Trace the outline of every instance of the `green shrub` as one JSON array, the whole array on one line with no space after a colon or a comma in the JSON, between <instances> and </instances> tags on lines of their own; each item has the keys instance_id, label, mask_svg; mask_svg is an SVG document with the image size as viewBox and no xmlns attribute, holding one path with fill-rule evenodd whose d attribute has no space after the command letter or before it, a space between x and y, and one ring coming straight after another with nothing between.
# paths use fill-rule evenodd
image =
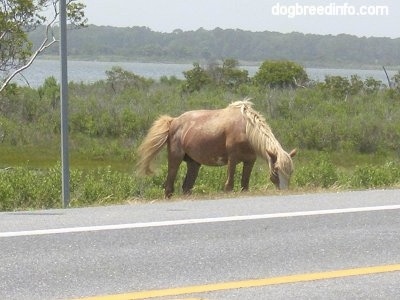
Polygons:
<instances>
[{"instance_id":1,"label":"green shrub","mask_svg":"<svg viewBox=\"0 0 400 300\"><path fill-rule=\"evenodd\" d=\"M153 80L145 78L123 69L123 68L115 66L110 70L106 71L107 80L106 80L109 85L114 93L120 92L126 89L146 89L150 87L153 82Z\"/></svg>"},{"instance_id":2,"label":"green shrub","mask_svg":"<svg viewBox=\"0 0 400 300\"><path fill-rule=\"evenodd\" d=\"M309 162L309 165L296 169L295 174L294 180L296 185L300 187L317 187L328 188L336 185L339 179L339 174L332 162L328 159L327 155L321 155L314 158L313 161Z\"/></svg>"},{"instance_id":3,"label":"green shrub","mask_svg":"<svg viewBox=\"0 0 400 300\"><path fill-rule=\"evenodd\" d=\"M322 85L325 90L326 90L337 99L341 100L345 100L350 92L351 90L351 86L350 82L346 77L338 76L327 76L326 75L324 84Z\"/></svg>"},{"instance_id":4,"label":"green shrub","mask_svg":"<svg viewBox=\"0 0 400 300\"><path fill-rule=\"evenodd\" d=\"M248 71L246 70L242 70L238 68L239 64L238 60L232 59L224 59L222 62L222 67L218 64L213 64L208 67L207 72L211 79L214 85L223 87L232 90L236 89L240 86L249 82Z\"/></svg>"},{"instance_id":5,"label":"green shrub","mask_svg":"<svg viewBox=\"0 0 400 300\"><path fill-rule=\"evenodd\" d=\"M383 187L392 185L400 182L400 166L393 162L388 162L383 165L377 166L371 165L361 166L357 166L351 179L352 185L357 188L368 188Z\"/></svg>"},{"instance_id":6,"label":"green shrub","mask_svg":"<svg viewBox=\"0 0 400 300\"><path fill-rule=\"evenodd\" d=\"M366 93L373 94L371 93L376 93L380 90L383 85L382 81L374 79L375 78L369 77L367 79L366 77L364 84Z\"/></svg>"},{"instance_id":7,"label":"green shrub","mask_svg":"<svg viewBox=\"0 0 400 300\"><path fill-rule=\"evenodd\" d=\"M202 68L199 64L200 63L194 63L193 65L193 69L183 72L184 76L186 80L183 87L183 91L187 92L191 92L198 91L205 86L211 83L212 80L206 70Z\"/></svg>"},{"instance_id":8,"label":"green shrub","mask_svg":"<svg viewBox=\"0 0 400 300\"><path fill-rule=\"evenodd\" d=\"M48 208L57 207L57 201L60 197L61 191L61 174L58 168L51 168L45 171L39 170L28 169L24 167L18 167L0 171L1 192L0 193L0 210L9 210L33 208Z\"/></svg>"},{"instance_id":9,"label":"green shrub","mask_svg":"<svg viewBox=\"0 0 400 300\"><path fill-rule=\"evenodd\" d=\"M7 211L19 209L41 209L59 207L61 206L61 172L60 163L56 166L48 169L39 170L35 170L24 167L12 168L0 171L0 211ZM84 172L77 170L71 170L71 206L80 206L98 204L113 203L132 198L139 195L137 181L134 177L122 172L114 171L109 167L105 167Z\"/></svg>"},{"instance_id":10,"label":"green shrub","mask_svg":"<svg viewBox=\"0 0 400 300\"><path fill-rule=\"evenodd\" d=\"M81 181L75 185L76 187L73 192L73 201L74 205L85 205L99 203L114 203L121 200L130 198L134 196L133 194L135 183L131 176L120 172L114 171L110 167L106 167L81 173L80 178L76 178Z\"/></svg>"},{"instance_id":11,"label":"green shrub","mask_svg":"<svg viewBox=\"0 0 400 300\"><path fill-rule=\"evenodd\" d=\"M46 78L43 84L43 85L38 88L38 92L39 96L43 103L48 103L50 108L54 109L58 106L60 98L60 87L55 78L55 77L51 76L51 77Z\"/></svg>"},{"instance_id":12,"label":"green shrub","mask_svg":"<svg viewBox=\"0 0 400 300\"><path fill-rule=\"evenodd\" d=\"M190 70L183 72L186 81L184 82L183 89L184 92L191 92L198 91L207 86L211 86L223 88L230 90L235 90L245 84L249 83L248 71L239 69L239 63L237 60L229 58L230 59L224 59L221 66L217 63L209 64L206 69L202 68L197 62L193 64L194 68Z\"/></svg>"},{"instance_id":13,"label":"green shrub","mask_svg":"<svg viewBox=\"0 0 400 300\"><path fill-rule=\"evenodd\" d=\"M280 88L295 87L308 81L308 77L306 72L304 68L300 65L294 62L284 60L276 61L272 60L268 60L263 62L258 71L255 75L253 79L256 84L261 87Z\"/></svg>"}]
</instances>

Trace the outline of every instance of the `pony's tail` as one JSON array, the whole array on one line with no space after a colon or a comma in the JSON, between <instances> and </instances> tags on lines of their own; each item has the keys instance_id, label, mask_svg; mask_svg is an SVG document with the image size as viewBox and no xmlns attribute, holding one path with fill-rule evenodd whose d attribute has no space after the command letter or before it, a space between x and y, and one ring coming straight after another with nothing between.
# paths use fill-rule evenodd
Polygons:
<instances>
[{"instance_id":1,"label":"pony's tail","mask_svg":"<svg viewBox=\"0 0 400 300\"><path fill-rule=\"evenodd\" d=\"M154 122L147 135L138 149L138 153L139 159L136 166L139 174L148 175L155 173L152 169L152 163L163 147L166 143L168 139L169 130L171 122L173 119L172 117L165 115L160 117Z\"/></svg>"}]
</instances>

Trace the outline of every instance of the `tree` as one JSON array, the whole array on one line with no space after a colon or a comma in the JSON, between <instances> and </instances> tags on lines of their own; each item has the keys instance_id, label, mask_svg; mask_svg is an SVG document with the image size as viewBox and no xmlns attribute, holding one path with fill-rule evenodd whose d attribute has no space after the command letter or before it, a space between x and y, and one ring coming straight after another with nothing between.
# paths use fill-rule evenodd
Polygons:
<instances>
[{"instance_id":1,"label":"tree","mask_svg":"<svg viewBox=\"0 0 400 300\"><path fill-rule=\"evenodd\" d=\"M254 80L256 84L262 87L282 88L291 87L295 87L303 84L308 81L308 77L306 72L302 66L294 62L283 60L268 60L263 62L258 71L254 76Z\"/></svg>"},{"instance_id":2,"label":"tree","mask_svg":"<svg viewBox=\"0 0 400 300\"><path fill-rule=\"evenodd\" d=\"M58 41L54 35L53 28L58 19L59 13L59 0L0 0L0 63L1 83L0 92L4 90L5 88L14 77L30 66L39 54ZM87 21L84 14L85 5L75 0L67 0L67 15L69 23L75 27L84 27ZM41 44L34 50L32 44L28 38L28 33L36 29L40 25L46 25L43 39Z\"/></svg>"}]
</instances>

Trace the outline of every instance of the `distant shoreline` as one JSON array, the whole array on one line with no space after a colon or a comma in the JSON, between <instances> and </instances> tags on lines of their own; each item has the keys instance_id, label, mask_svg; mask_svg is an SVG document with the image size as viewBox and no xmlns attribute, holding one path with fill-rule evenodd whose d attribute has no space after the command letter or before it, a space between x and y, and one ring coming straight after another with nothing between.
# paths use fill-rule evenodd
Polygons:
<instances>
[{"instance_id":1,"label":"distant shoreline","mask_svg":"<svg viewBox=\"0 0 400 300\"><path fill-rule=\"evenodd\" d=\"M225 29L217 28L210 30L183 31L179 30L169 33L157 32L145 27L134 26L126 28L89 25L82 29L69 31L68 40L68 51L71 60L94 61L172 63L191 64L195 62L205 65L210 62L220 61L224 59L231 58L238 60L243 65L257 65L266 60L287 60L295 62L307 68L381 69L383 65L388 69L400 69L400 38L358 37L346 34L341 34L336 36L326 35L303 34L298 32L282 33L269 31L255 32L236 29ZM35 31L29 32L29 38L35 48L39 46L43 40L44 27L38 27ZM59 51L58 47L54 46L47 49L43 58L57 56Z\"/></svg>"}]
</instances>

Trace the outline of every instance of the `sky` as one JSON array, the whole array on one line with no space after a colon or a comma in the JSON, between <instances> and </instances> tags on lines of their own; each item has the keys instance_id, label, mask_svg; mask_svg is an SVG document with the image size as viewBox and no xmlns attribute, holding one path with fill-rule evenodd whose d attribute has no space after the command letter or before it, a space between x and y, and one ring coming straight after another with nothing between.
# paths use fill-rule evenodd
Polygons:
<instances>
[{"instance_id":1,"label":"sky","mask_svg":"<svg viewBox=\"0 0 400 300\"><path fill-rule=\"evenodd\" d=\"M400 38L400 0L272 0L132 0L79 0L86 5L85 13L90 24L123 27L144 26L158 32L171 32L176 29L181 29L185 31L203 28L209 30L218 27L224 29L239 29L253 31L274 31L284 33L294 32L337 35L342 33L368 37L372 36L383 37Z\"/></svg>"}]
</instances>

